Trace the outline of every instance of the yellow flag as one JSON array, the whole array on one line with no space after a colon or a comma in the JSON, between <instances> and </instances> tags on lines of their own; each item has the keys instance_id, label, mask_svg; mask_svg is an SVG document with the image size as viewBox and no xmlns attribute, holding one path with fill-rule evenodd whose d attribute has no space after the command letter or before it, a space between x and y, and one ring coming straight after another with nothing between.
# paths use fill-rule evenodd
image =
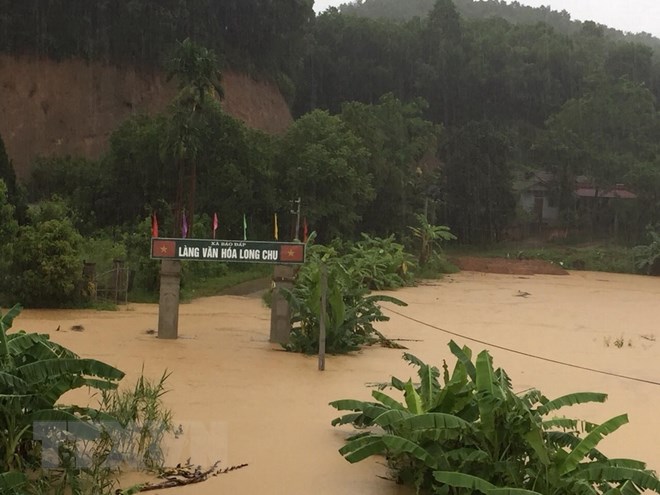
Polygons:
<instances>
[{"instance_id":1,"label":"yellow flag","mask_svg":"<svg viewBox=\"0 0 660 495\"><path fill-rule=\"evenodd\" d=\"M274 238L277 242L278 238L278 224L277 213L274 213Z\"/></svg>"}]
</instances>

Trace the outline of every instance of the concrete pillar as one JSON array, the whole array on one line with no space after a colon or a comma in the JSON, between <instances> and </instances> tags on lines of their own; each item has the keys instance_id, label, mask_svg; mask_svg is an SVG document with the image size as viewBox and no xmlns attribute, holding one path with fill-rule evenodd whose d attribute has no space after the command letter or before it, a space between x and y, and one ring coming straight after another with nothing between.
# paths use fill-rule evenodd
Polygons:
<instances>
[{"instance_id":1,"label":"concrete pillar","mask_svg":"<svg viewBox=\"0 0 660 495\"><path fill-rule=\"evenodd\" d=\"M287 301L280 293L279 289L282 288L292 289L297 267L289 265L275 265L273 279L275 286L272 294L271 309L271 317L270 342L283 344L288 342L291 329L291 313L289 305Z\"/></svg>"},{"instance_id":2,"label":"concrete pillar","mask_svg":"<svg viewBox=\"0 0 660 495\"><path fill-rule=\"evenodd\" d=\"M169 260L165 259L161 261L160 280L159 316L158 323L158 338L167 339L176 339L178 336L178 324L181 270L181 262L178 260Z\"/></svg>"}]
</instances>

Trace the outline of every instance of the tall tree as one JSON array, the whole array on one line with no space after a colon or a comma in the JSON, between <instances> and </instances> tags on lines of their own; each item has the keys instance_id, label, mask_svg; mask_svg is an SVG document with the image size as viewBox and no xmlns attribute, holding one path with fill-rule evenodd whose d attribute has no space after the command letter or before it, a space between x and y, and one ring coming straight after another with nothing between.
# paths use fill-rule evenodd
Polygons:
<instances>
[{"instance_id":1,"label":"tall tree","mask_svg":"<svg viewBox=\"0 0 660 495\"><path fill-rule=\"evenodd\" d=\"M0 179L0 296L8 286L6 279L10 266L13 250L15 247L16 235L19 228L18 223L15 218L15 209L8 199L7 188L3 179Z\"/></svg>"},{"instance_id":2,"label":"tall tree","mask_svg":"<svg viewBox=\"0 0 660 495\"><path fill-rule=\"evenodd\" d=\"M371 105L356 102L344 103L340 117L363 142L369 151L368 171L372 178L375 195L372 201L366 206L361 224L362 230L382 235L388 235L392 233L403 234L414 221L414 214L422 210L431 193L429 189L439 165L435 158L441 127L423 118L423 113L427 106L426 102L420 99L405 104L390 93L380 98L377 104Z\"/></svg>"},{"instance_id":3,"label":"tall tree","mask_svg":"<svg viewBox=\"0 0 660 495\"><path fill-rule=\"evenodd\" d=\"M337 236L353 236L365 206L373 198L373 188L367 168L369 153L360 140L338 116L333 116L325 111L316 110L298 119L282 139L275 160L276 171L281 187L280 197L292 199L301 198L304 213L313 229L317 231L321 240L327 241Z\"/></svg>"},{"instance_id":4,"label":"tall tree","mask_svg":"<svg viewBox=\"0 0 660 495\"><path fill-rule=\"evenodd\" d=\"M196 44L188 39L178 44L173 56L169 62L169 77L176 77L179 83L179 93L172 105L172 116L164 151L177 162L178 180L174 219L179 226L187 219L190 235L193 235L196 190L197 184L197 166L201 145L202 122L209 112L221 111L215 96L222 97L223 93L220 83L220 76L216 56L214 52Z\"/></svg>"},{"instance_id":5,"label":"tall tree","mask_svg":"<svg viewBox=\"0 0 660 495\"><path fill-rule=\"evenodd\" d=\"M431 113L436 121L442 122L446 126L453 124L457 120L459 113L459 103L463 98L460 81L465 59L465 47L466 41L460 16L452 0L437 0L427 19L426 28L423 35L425 57L431 72L429 78L421 83L422 94L431 106Z\"/></svg>"},{"instance_id":6,"label":"tall tree","mask_svg":"<svg viewBox=\"0 0 660 495\"><path fill-rule=\"evenodd\" d=\"M447 215L446 222L463 243L490 243L500 240L502 232L511 219L516 204L512 189L512 179L507 157L508 144L504 135L490 122L471 122L451 132L445 147L446 159L446 169L445 176Z\"/></svg>"},{"instance_id":7,"label":"tall tree","mask_svg":"<svg viewBox=\"0 0 660 495\"><path fill-rule=\"evenodd\" d=\"M13 164L6 151L4 141L0 135L0 180L4 181L6 189L6 199L15 209L16 217L21 223L25 221L27 210L27 204L25 191L21 185L17 180Z\"/></svg>"}]
</instances>

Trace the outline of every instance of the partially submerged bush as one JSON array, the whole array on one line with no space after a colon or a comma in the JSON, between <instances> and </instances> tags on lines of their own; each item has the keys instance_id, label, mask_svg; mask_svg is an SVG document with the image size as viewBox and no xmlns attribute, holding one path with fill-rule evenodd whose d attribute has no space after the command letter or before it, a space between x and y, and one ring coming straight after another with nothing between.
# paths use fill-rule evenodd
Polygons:
<instances>
[{"instance_id":1,"label":"partially submerged bush","mask_svg":"<svg viewBox=\"0 0 660 495\"><path fill-rule=\"evenodd\" d=\"M448 345L458 360L451 375L445 362L441 369L429 365L409 354L404 354L404 359L418 368L419 384L394 378L372 393L375 402L346 399L332 402L331 406L349 413L334 420L332 425L351 424L365 431L350 438L340 452L350 462L357 462L373 455L385 455L397 481L414 486L419 492L446 495L514 493L563 495L640 493L644 490L660 491L660 481L641 461L627 459L610 459L596 448L601 439L628 422L626 414L616 416L600 425L553 415L563 407L589 402L603 402L607 396L599 393L576 393L549 400L534 388L519 395L513 392L511 382L504 369L493 369L491 356L483 350L473 363L469 347L460 348L453 341ZM388 386L402 392L404 401L400 401L381 392Z\"/></svg>"},{"instance_id":2,"label":"partially submerged bush","mask_svg":"<svg viewBox=\"0 0 660 495\"><path fill-rule=\"evenodd\" d=\"M326 352L331 354L351 352L358 349L363 345L373 343L384 338L372 325L378 321L386 321L390 319L383 314L378 303L384 301L400 305L406 305L401 300L385 295L369 295L369 289L364 286L365 277L359 275L361 264L350 266L345 262L352 256L337 257L335 249L322 246L309 246L306 264L298 272L294 288L283 292L289 303L292 310L292 328L289 343L284 345L287 350L298 352L313 353L318 351L321 308L321 298L322 270L326 270L327 278L327 307L324 311L326 328ZM375 279L367 277L371 282Z\"/></svg>"}]
</instances>

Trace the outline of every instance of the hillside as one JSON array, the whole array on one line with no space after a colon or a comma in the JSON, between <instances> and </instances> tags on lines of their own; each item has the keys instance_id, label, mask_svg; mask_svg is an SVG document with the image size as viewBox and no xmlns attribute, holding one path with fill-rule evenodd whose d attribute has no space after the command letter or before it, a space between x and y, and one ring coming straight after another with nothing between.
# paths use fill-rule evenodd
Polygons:
<instances>
[{"instance_id":1,"label":"hillside","mask_svg":"<svg viewBox=\"0 0 660 495\"><path fill-rule=\"evenodd\" d=\"M26 178L32 160L39 155L61 155L72 154L95 158L107 149L109 136L125 118L135 113L153 113L163 110L174 94L175 86L165 81L161 72L119 67L98 62L86 62L79 59L56 60L0 55L0 114L4 116L0 121L0 130L19 177ZM269 83L257 81L241 73L228 72L223 75L223 85L225 93L224 109L250 126L271 133L281 133L293 122L287 104L277 88Z\"/></svg>"},{"instance_id":2,"label":"hillside","mask_svg":"<svg viewBox=\"0 0 660 495\"><path fill-rule=\"evenodd\" d=\"M540 22L547 24L559 32L570 35L579 31L585 23L572 19L567 11L557 11L545 6L539 7L530 7L515 1L506 2L499 0L453 0L457 10L464 17L470 19L481 19L499 17L515 24L534 24ZM361 0L356 2L348 2L341 5L340 9L341 13L367 17L375 19L380 18L395 20L407 20L417 17L425 17L434 6L436 0L408 0L404 2L397 0ZM660 39L646 33L625 33L619 30L603 26L606 36L616 39L641 43L660 51Z\"/></svg>"}]
</instances>

